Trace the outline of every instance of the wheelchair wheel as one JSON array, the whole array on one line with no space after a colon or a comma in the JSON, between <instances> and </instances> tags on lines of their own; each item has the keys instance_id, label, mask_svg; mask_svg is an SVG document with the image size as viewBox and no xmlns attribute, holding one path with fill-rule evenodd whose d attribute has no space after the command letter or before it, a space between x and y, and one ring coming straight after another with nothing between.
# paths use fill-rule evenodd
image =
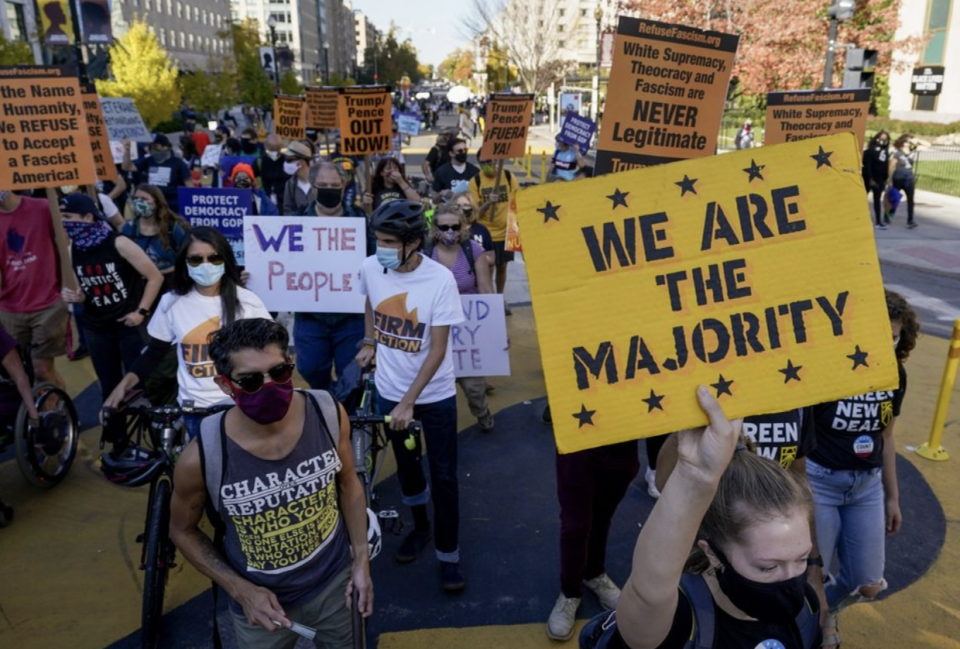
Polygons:
<instances>
[{"instance_id":1,"label":"wheelchair wheel","mask_svg":"<svg viewBox=\"0 0 960 649\"><path fill-rule=\"evenodd\" d=\"M29 482L42 488L49 488L57 484L65 477L73 462L77 451L79 431L79 421L71 399L67 393L51 384L45 383L34 387L35 404L40 418L39 428L30 426L26 407L21 405L15 424L14 432L17 462L22 473Z\"/></svg>"}]
</instances>

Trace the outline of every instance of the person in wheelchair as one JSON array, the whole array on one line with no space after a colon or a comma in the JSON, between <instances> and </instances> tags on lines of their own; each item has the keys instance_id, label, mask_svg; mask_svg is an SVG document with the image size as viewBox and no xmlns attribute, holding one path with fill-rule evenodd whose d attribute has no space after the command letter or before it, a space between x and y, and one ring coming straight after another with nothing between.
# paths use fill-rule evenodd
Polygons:
<instances>
[{"instance_id":1,"label":"person in wheelchair","mask_svg":"<svg viewBox=\"0 0 960 649\"><path fill-rule=\"evenodd\" d=\"M21 404L26 405L30 425L35 426L39 425L39 415L35 406L29 366L25 361L18 344L0 324L0 376L0 422L2 433L0 437L0 448L11 442L12 436L7 434L12 432Z\"/></svg>"}]
</instances>

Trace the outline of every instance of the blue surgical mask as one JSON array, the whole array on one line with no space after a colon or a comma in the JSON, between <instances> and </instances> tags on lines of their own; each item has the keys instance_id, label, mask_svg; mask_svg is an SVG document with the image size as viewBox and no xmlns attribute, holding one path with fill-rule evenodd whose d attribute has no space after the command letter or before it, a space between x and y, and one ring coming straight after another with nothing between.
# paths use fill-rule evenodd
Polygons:
<instances>
[{"instance_id":1,"label":"blue surgical mask","mask_svg":"<svg viewBox=\"0 0 960 649\"><path fill-rule=\"evenodd\" d=\"M197 284L202 287L209 287L218 283L224 274L225 270L225 264L216 265L208 262L205 262L196 267L188 266L187 268L190 278Z\"/></svg>"},{"instance_id":2,"label":"blue surgical mask","mask_svg":"<svg viewBox=\"0 0 960 649\"><path fill-rule=\"evenodd\" d=\"M152 150L150 154L152 158L156 163L160 164L168 160L171 156L171 152L167 150Z\"/></svg>"},{"instance_id":3,"label":"blue surgical mask","mask_svg":"<svg viewBox=\"0 0 960 649\"><path fill-rule=\"evenodd\" d=\"M386 269L395 270L401 266L401 262L398 254L398 250L393 248L386 248L378 246L377 249L376 256L379 263Z\"/></svg>"}]
</instances>

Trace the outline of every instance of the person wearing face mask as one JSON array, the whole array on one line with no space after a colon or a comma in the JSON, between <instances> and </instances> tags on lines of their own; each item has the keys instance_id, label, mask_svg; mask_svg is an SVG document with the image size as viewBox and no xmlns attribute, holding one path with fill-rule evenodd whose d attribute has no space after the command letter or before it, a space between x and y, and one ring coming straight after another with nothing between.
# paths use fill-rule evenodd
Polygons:
<instances>
[{"instance_id":1,"label":"person wearing face mask","mask_svg":"<svg viewBox=\"0 0 960 649\"><path fill-rule=\"evenodd\" d=\"M277 205L278 211L282 213L282 201L284 193L284 188L291 175L284 170L285 161L281 155L283 146L280 137L273 132L265 138L263 155L256 160L253 168L263 190L272 202Z\"/></svg>"},{"instance_id":2,"label":"person wearing face mask","mask_svg":"<svg viewBox=\"0 0 960 649\"><path fill-rule=\"evenodd\" d=\"M487 227L478 221L478 206L471 192L463 192L455 195L451 200L450 204L456 206L464 216L470 225L471 238L481 245L488 263L489 271L492 279L493 268L495 263L495 256L493 240Z\"/></svg>"},{"instance_id":3,"label":"person wearing face mask","mask_svg":"<svg viewBox=\"0 0 960 649\"><path fill-rule=\"evenodd\" d=\"M203 156L206 147L210 145L211 140L205 129L197 127L196 118L195 114L187 114L184 120L184 131L191 137L193 141L199 156Z\"/></svg>"},{"instance_id":4,"label":"person wearing face mask","mask_svg":"<svg viewBox=\"0 0 960 649\"><path fill-rule=\"evenodd\" d=\"M125 172L137 172L141 182L159 188L171 209L176 213L179 209L177 187L186 186L192 179L190 168L183 159L175 156L170 142L166 135L157 132L150 146L150 152L148 156L134 162L130 159L129 141L124 137L123 158L122 167Z\"/></svg>"},{"instance_id":5,"label":"person wearing face mask","mask_svg":"<svg viewBox=\"0 0 960 649\"><path fill-rule=\"evenodd\" d=\"M144 184L137 187L131 200L134 217L132 221L125 223L121 233L136 243L147 255L164 276L172 273L176 255L190 228L189 223L170 209L161 190L151 185Z\"/></svg>"},{"instance_id":6,"label":"person wearing face mask","mask_svg":"<svg viewBox=\"0 0 960 649\"><path fill-rule=\"evenodd\" d=\"M186 559L215 582L229 595L228 608L238 648L294 647L298 638L290 629L292 620L316 630L316 646L343 649L355 647L352 620L353 593L358 593L358 611L365 618L372 614L374 594L369 565L368 519L363 490L354 468L348 415L328 392L294 390L286 328L270 320L251 318L226 325L210 337L209 348L219 389L237 405L231 410L205 418L198 439L186 445L176 465L169 534ZM293 523L280 525L279 534L269 526L251 525L244 511L251 499L242 485L272 485L277 476L293 476L295 488L269 489L257 506L257 515L279 522L293 515ZM206 503L224 525L223 547L216 547L200 526Z\"/></svg>"},{"instance_id":7,"label":"person wearing face mask","mask_svg":"<svg viewBox=\"0 0 960 649\"><path fill-rule=\"evenodd\" d=\"M346 179L343 201L346 205L356 206L364 190L361 170L364 168L362 159L357 156L352 156L344 154L341 149L341 138L338 133L334 139L334 149L326 158L338 166Z\"/></svg>"},{"instance_id":8,"label":"person wearing face mask","mask_svg":"<svg viewBox=\"0 0 960 649\"><path fill-rule=\"evenodd\" d=\"M414 201L420 201L420 196L417 192L409 183L405 175L403 164L391 157L384 157L377 163L372 182L371 192L365 193L363 199L364 206L374 210L387 201L404 199Z\"/></svg>"},{"instance_id":9,"label":"person wearing face mask","mask_svg":"<svg viewBox=\"0 0 960 649\"><path fill-rule=\"evenodd\" d=\"M884 212L882 206L883 197L889 178L889 135L886 131L882 130L876 133L863 153L862 174L867 192L872 192L875 218L875 227L879 229L886 229L884 222Z\"/></svg>"},{"instance_id":10,"label":"person wearing face mask","mask_svg":"<svg viewBox=\"0 0 960 649\"><path fill-rule=\"evenodd\" d=\"M391 439L404 503L411 507L415 527L394 554L397 562L411 563L423 552L433 537L426 504L432 499L434 503L436 556L440 564L440 585L447 592L461 591L466 584L461 571L459 541L459 490L457 474L457 412L454 367L449 342L451 326L464 322L463 310L455 278L449 270L421 253L427 228L421 203L402 200L384 204L372 215L371 226L377 241L376 254L367 258L362 265L360 291L367 296L363 345L355 360L365 368L376 354L379 413L391 415ZM418 434L413 436L413 449L406 447L410 437L405 431L414 419L422 423L431 483L428 489L421 460L422 448Z\"/></svg>"},{"instance_id":11,"label":"person wearing face mask","mask_svg":"<svg viewBox=\"0 0 960 649\"><path fill-rule=\"evenodd\" d=\"M249 189L252 193L252 214L256 216L273 216L280 215L277 207L259 186L259 181L255 178L253 170L249 165L243 164L239 164L234 166L230 180L233 187L239 189Z\"/></svg>"},{"instance_id":12,"label":"person wearing face mask","mask_svg":"<svg viewBox=\"0 0 960 649\"><path fill-rule=\"evenodd\" d=\"M339 377L351 362L363 337L363 316L359 314L300 312L295 314L294 336L297 353L297 369L312 389L326 389L331 385L333 369ZM355 207L344 202L345 176L338 165L324 161L312 166L309 177L316 200L299 211L299 216L337 217L366 219L366 215ZM367 228L367 254L372 254L375 248L372 232Z\"/></svg>"},{"instance_id":13,"label":"person wearing face mask","mask_svg":"<svg viewBox=\"0 0 960 649\"><path fill-rule=\"evenodd\" d=\"M458 138L453 138L448 141L448 151L451 158L450 162L439 167L434 174L434 179L432 185L432 190L434 194L434 202L438 203L441 194L455 194L463 187L467 186L470 180L479 174L479 168L467 161L468 150L465 140Z\"/></svg>"},{"instance_id":14,"label":"person wearing face mask","mask_svg":"<svg viewBox=\"0 0 960 649\"><path fill-rule=\"evenodd\" d=\"M189 400L199 407L208 407L222 401L222 392L215 382L216 371L208 349L208 336L222 327L243 318L271 318L269 313L258 296L242 286L239 269L230 245L220 232L207 226L193 229L177 256L174 268L172 290L163 295L148 325L149 344L117 386L104 401L104 407L116 408L126 393L147 378L173 345L177 348L178 400L181 404ZM183 414L183 421L188 440L198 435L201 415Z\"/></svg>"},{"instance_id":15,"label":"person wearing face mask","mask_svg":"<svg viewBox=\"0 0 960 649\"><path fill-rule=\"evenodd\" d=\"M295 216L316 201L316 193L310 182L310 170L314 158L313 149L309 144L301 141L291 141L281 152L284 162L283 170L290 176L284 187L282 202L284 216Z\"/></svg>"},{"instance_id":16,"label":"person wearing face mask","mask_svg":"<svg viewBox=\"0 0 960 649\"><path fill-rule=\"evenodd\" d=\"M426 158L421 166L425 179L432 184L436 170L450 161L450 154L447 146L452 134L447 128L437 135L435 144L429 151Z\"/></svg>"},{"instance_id":17,"label":"person wearing face mask","mask_svg":"<svg viewBox=\"0 0 960 649\"><path fill-rule=\"evenodd\" d=\"M551 180L557 180L570 181L575 180L578 168L586 164L577 147L557 139L556 142L556 149L551 162L551 168L549 176Z\"/></svg>"},{"instance_id":18,"label":"person wearing face mask","mask_svg":"<svg viewBox=\"0 0 960 649\"><path fill-rule=\"evenodd\" d=\"M246 128L240 133L241 152L243 155L250 156L257 158L261 156L263 151L263 146L258 140L258 135L255 129L251 128Z\"/></svg>"},{"instance_id":19,"label":"person wearing face mask","mask_svg":"<svg viewBox=\"0 0 960 649\"><path fill-rule=\"evenodd\" d=\"M503 169L497 184L495 162L488 160L479 160L481 172L470 181L470 191L474 199L480 206L477 219L488 228L493 242L496 274L495 283L497 293L503 294L506 282L508 263L514 260L514 252L506 250L507 218L508 212L513 204L513 197L520 188L515 177L509 170ZM510 315L510 308L505 311ZM493 196L496 188L497 195Z\"/></svg>"},{"instance_id":20,"label":"person wearing face mask","mask_svg":"<svg viewBox=\"0 0 960 649\"><path fill-rule=\"evenodd\" d=\"M142 327L163 284L163 276L147 255L131 240L114 232L90 197L82 194L73 194L62 199L60 205L64 229L70 241L70 259L79 284L78 290L62 289L63 301L73 304L85 304L82 324L84 335L103 398L108 396L140 355L145 336ZM107 439L113 443L119 439Z\"/></svg>"},{"instance_id":21,"label":"person wearing face mask","mask_svg":"<svg viewBox=\"0 0 960 649\"><path fill-rule=\"evenodd\" d=\"M807 581L807 568L811 558L810 521L812 506L810 491L785 468L747 451L739 442L742 421L728 421L720 405L705 386L698 387L697 398L710 423L706 428L679 432L678 461L636 542L631 573L617 602L615 613L602 614L584 626L580 639L582 648L679 649L686 647L781 647L785 649L812 649L820 646L819 601Z\"/></svg>"}]
</instances>

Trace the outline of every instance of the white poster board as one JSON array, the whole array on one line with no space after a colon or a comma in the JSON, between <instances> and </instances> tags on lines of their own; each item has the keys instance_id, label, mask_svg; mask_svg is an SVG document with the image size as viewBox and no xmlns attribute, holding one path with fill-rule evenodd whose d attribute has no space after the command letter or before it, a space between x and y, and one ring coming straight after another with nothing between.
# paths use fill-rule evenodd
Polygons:
<instances>
[{"instance_id":1,"label":"white poster board","mask_svg":"<svg viewBox=\"0 0 960 649\"><path fill-rule=\"evenodd\" d=\"M101 105L110 141L120 141L125 137L134 141L147 143L152 142L152 136L142 119L133 100L129 98L101 98Z\"/></svg>"},{"instance_id":2,"label":"white poster board","mask_svg":"<svg viewBox=\"0 0 960 649\"><path fill-rule=\"evenodd\" d=\"M250 272L248 287L262 299L269 311L281 311L333 313L364 313L365 297L359 290L361 265L366 256L366 220L361 218L327 217L248 216L244 218L244 243L246 270Z\"/></svg>"},{"instance_id":3,"label":"white poster board","mask_svg":"<svg viewBox=\"0 0 960 649\"><path fill-rule=\"evenodd\" d=\"M511 374L503 296L498 294L461 295L465 320L462 324L451 326L450 341L456 377L507 376Z\"/></svg>"}]
</instances>

